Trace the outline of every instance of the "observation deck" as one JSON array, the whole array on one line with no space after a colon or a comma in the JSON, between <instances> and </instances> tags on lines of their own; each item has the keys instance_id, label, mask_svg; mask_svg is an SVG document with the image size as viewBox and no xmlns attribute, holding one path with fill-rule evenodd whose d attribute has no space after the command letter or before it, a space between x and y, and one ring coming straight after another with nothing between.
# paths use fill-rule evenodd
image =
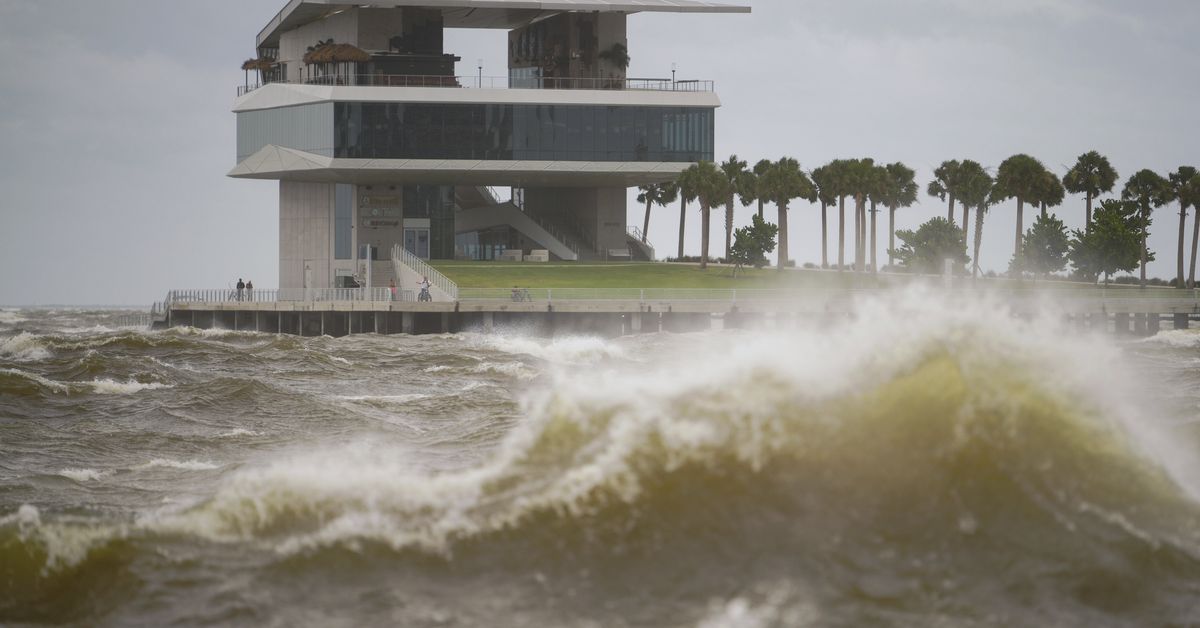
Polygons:
<instances>
[{"instance_id":1,"label":"observation deck","mask_svg":"<svg viewBox=\"0 0 1200 628\"><path fill-rule=\"evenodd\" d=\"M240 97L269 84L306 85L337 87L388 87L433 88L512 89L533 90L576 90L711 93L715 92L715 83L711 80L676 80L668 78L595 78L591 77L535 78L522 78L461 75L457 76L374 74L357 74L353 75L320 76L301 79L247 83L237 86L237 96Z\"/></svg>"}]
</instances>

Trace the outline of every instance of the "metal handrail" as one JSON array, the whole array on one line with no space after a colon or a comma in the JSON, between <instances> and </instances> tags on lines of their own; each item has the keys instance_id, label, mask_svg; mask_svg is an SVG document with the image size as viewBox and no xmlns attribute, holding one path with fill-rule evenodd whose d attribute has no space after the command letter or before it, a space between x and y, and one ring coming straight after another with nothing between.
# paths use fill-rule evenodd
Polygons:
<instances>
[{"instance_id":1,"label":"metal handrail","mask_svg":"<svg viewBox=\"0 0 1200 628\"><path fill-rule=\"evenodd\" d=\"M451 300L458 300L459 287L446 276L432 267L426 262L397 243L393 246L392 253L393 264L402 264L428 279L431 285L436 287L448 295ZM399 269L396 269L396 275L400 276Z\"/></svg>"},{"instance_id":2,"label":"metal handrail","mask_svg":"<svg viewBox=\"0 0 1200 628\"><path fill-rule=\"evenodd\" d=\"M170 290L164 308L177 303L248 303L305 302L381 302L415 300L411 295L411 291L398 291L394 299L390 287L381 287L363 288L331 288L321 289L311 288L243 290L239 296L237 289L184 289Z\"/></svg>"},{"instance_id":3,"label":"metal handrail","mask_svg":"<svg viewBox=\"0 0 1200 628\"><path fill-rule=\"evenodd\" d=\"M307 76L302 78L241 85L236 89L239 97L270 83L342 86L371 86L449 88L568 90L713 92L716 86L712 80L674 80L666 78L600 78L590 77L538 78L534 79L490 76L486 77L465 75L459 76L424 75L358 74L333 74L317 77Z\"/></svg>"}]
</instances>

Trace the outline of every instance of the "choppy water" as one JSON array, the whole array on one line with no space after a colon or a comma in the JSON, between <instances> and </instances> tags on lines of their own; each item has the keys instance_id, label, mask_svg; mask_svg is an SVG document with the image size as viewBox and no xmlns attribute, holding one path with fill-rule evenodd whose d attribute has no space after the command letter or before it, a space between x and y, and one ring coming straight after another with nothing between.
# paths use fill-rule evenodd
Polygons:
<instances>
[{"instance_id":1,"label":"choppy water","mask_svg":"<svg viewBox=\"0 0 1200 628\"><path fill-rule=\"evenodd\" d=\"M0 624L362 626L1184 626L1200 619L1200 330L1121 344L1060 329L1048 321L1020 322L989 306L943 309L923 294L870 304L857 321L825 329L651 335L618 339L461 336L310 338L182 329L156 333L111 328L117 312L0 310Z\"/></svg>"}]
</instances>

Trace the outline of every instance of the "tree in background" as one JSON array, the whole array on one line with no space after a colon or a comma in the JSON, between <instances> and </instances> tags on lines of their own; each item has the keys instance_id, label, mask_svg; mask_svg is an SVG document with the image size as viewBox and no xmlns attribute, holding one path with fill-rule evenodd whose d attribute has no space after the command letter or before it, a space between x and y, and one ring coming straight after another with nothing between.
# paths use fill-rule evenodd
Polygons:
<instances>
[{"instance_id":1,"label":"tree in background","mask_svg":"<svg viewBox=\"0 0 1200 628\"><path fill-rule=\"evenodd\" d=\"M1126 183L1122 191L1122 199L1136 202L1140 212L1141 250L1140 277L1140 286L1145 288L1146 280L1146 267L1149 259L1146 244L1148 229L1152 221L1152 212L1153 208L1161 207L1169 201L1170 189L1168 181L1149 169L1143 169L1134 174Z\"/></svg>"},{"instance_id":2,"label":"tree in background","mask_svg":"<svg viewBox=\"0 0 1200 628\"><path fill-rule=\"evenodd\" d=\"M899 161L885 166L880 193L880 202L889 209L889 223L888 266L894 265L894 257L892 252L895 247L895 228L894 221L896 209L900 207L909 207L916 202L919 188L915 180L915 172Z\"/></svg>"},{"instance_id":3,"label":"tree in background","mask_svg":"<svg viewBox=\"0 0 1200 628\"><path fill-rule=\"evenodd\" d=\"M778 223L779 240L778 249L779 270L784 270L788 260L788 226L787 219L788 205L792 199L799 198L812 202L817 200L816 190L808 176L801 170L800 165L794 158L783 157L768 170L765 176L769 196L777 206L779 218Z\"/></svg>"},{"instance_id":4,"label":"tree in background","mask_svg":"<svg viewBox=\"0 0 1200 628\"><path fill-rule=\"evenodd\" d=\"M706 270L709 256L710 224L711 209L725 201L730 195L730 182L716 165L706 160L693 165L683 172L680 177L681 187L687 186L691 188L700 206L702 225L701 257L700 266L701 270Z\"/></svg>"},{"instance_id":5,"label":"tree in background","mask_svg":"<svg viewBox=\"0 0 1200 628\"><path fill-rule=\"evenodd\" d=\"M1022 270L1021 257L1021 244L1024 230L1023 223L1023 211L1025 202L1037 200L1045 182L1044 173L1047 169L1036 159L1026 154L1017 154L1006 159L998 168L993 191L993 200L1017 199L1017 207L1013 267L1018 273Z\"/></svg>"},{"instance_id":6,"label":"tree in background","mask_svg":"<svg viewBox=\"0 0 1200 628\"><path fill-rule=\"evenodd\" d=\"M944 260L949 259L954 261L958 271L962 271L964 266L970 259L966 254L966 248L962 233L952 222L936 216L920 226L916 231L902 230L896 234L904 243L902 247L892 253L899 261L902 267L912 272L935 274L942 272Z\"/></svg>"},{"instance_id":7,"label":"tree in background","mask_svg":"<svg viewBox=\"0 0 1200 628\"><path fill-rule=\"evenodd\" d=\"M768 196L765 192L765 187L763 184L764 177L767 171L773 166L773 162L768 159L761 159L755 165L752 171L755 181L753 188L753 197L747 197L757 201L757 214L760 218L764 218L764 203L770 200ZM743 204L749 204L744 199Z\"/></svg>"},{"instance_id":8,"label":"tree in background","mask_svg":"<svg viewBox=\"0 0 1200 628\"><path fill-rule=\"evenodd\" d=\"M1187 287L1184 275L1185 237L1187 210L1193 201L1189 193L1188 184L1197 174L1196 168L1189 166L1180 166L1176 172L1168 174L1168 200L1180 203L1178 238L1177 277L1176 287L1182 289ZM1195 251L1195 245L1193 241L1193 251Z\"/></svg>"},{"instance_id":9,"label":"tree in background","mask_svg":"<svg viewBox=\"0 0 1200 628\"><path fill-rule=\"evenodd\" d=\"M831 194L836 197L839 211L838 240L838 260L837 269L840 273L845 267L844 259L845 243L845 198L851 194L847 183L847 176L848 160L836 159L825 166L828 185Z\"/></svg>"},{"instance_id":10,"label":"tree in background","mask_svg":"<svg viewBox=\"0 0 1200 628\"><path fill-rule=\"evenodd\" d=\"M861 272L865 270L866 252L866 201L878 188L878 174L873 160L869 158L846 160L844 167L844 180L846 189L855 200L855 256L854 267L856 271Z\"/></svg>"},{"instance_id":11,"label":"tree in background","mask_svg":"<svg viewBox=\"0 0 1200 628\"><path fill-rule=\"evenodd\" d=\"M1043 181L1036 199L1040 205L1041 217L1047 217L1047 212L1049 207L1057 207L1063 203L1065 196L1065 188L1057 176L1051 170L1046 169L1043 174Z\"/></svg>"},{"instance_id":12,"label":"tree in background","mask_svg":"<svg viewBox=\"0 0 1200 628\"><path fill-rule=\"evenodd\" d=\"M1094 213L1092 224L1083 231L1075 230L1069 245L1068 258L1078 274L1092 281L1102 274L1106 286L1111 274L1117 272L1129 272L1137 268L1145 248L1142 244L1141 233L1143 229L1140 208L1136 202L1111 199L1103 201Z\"/></svg>"},{"instance_id":13,"label":"tree in background","mask_svg":"<svg viewBox=\"0 0 1200 628\"><path fill-rule=\"evenodd\" d=\"M673 182L639 186L638 202L645 203L646 208L641 238L644 244L647 240L648 226L650 218L652 205L665 206L674 201L679 194L679 190L677 184Z\"/></svg>"},{"instance_id":14,"label":"tree in background","mask_svg":"<svg viewBox=\"0 0 1200 628\"><path fill-rule=\"evenodd\" d=\"M679 177L676 182L680 204L679 236L678 247L678 259L682 259L684 255L686 212L688 202L696 198L696 182L686 169Z\"/></svg>"},{"instance_id":15,"label":"tree in background","mask_svg":"<svg viewBox=\"0 0 1200 628\"><path fill-rule=\"evenodd\" d=\"M777 225L768 223L758 216L754 214L751 225L737 229L735 235L735 239L729 257L729 262L735 264L734 273L735 278L743 266L752 266L759 269L770 264L765 255L775 250L778 231Z\"/></svg>"},{"instance_id":16,"label":"tree in background","mask_svg":"<svg viewBox=\"0 0 1200 628\"><path fill-rule=\"evenodd\" d=\"M1063 178L1063 183L1065 190L1073 194L1086 194L1086 206L1085 223L1089 228L1092 221L1092 208L1093 200L1101 194L1111 192L1118 178L1118 174L1110 164L1107 158L1094 150L1079 156L1076 163Z\"/></svg>"},{"instance_id":17,"label":"tree in background","mask_svg":"<svg viewBox=\"0 0 1200 628\"><path fill-rule=\"evenodd\" d=\"M1037 276L1057 272L1065 268L1070 244L1068 234L1064 223L1056 217L1043 215L1038 217L1033 225L1024 236L1022 253L1021 257L1024 261L1025 269L1033 273L1035 280Z\"/></svg>"},{"instance_id":18,"label":"tree in background","mask_svg":"<svg viewBox=\"0 0 1200 628\"><path fill-rule=\"evenodd\" d=\"M954 207L956 198L957 176L960 162L956 160L946 160L934 170L934 180L928 184L927 193L931 196L944 200L948 200L948 208L947 221L953 223L954 219Z\"/></svg>"},{"instance_id":19,"label":"tree in background","mask_svg":"<svg viewBox=\"0 0 1200 628\"><path fill-rule=\"evenodd\" d=\"M1200 174L1191 178L1184 186L1181 192L1181 198L1186 199L1194 211L1193 232L1188 280L1188 285L1191 289L1196 287L1195 276L1197 253L1197 243L1200 238Z\"/></svg>"},{"instance_id":20,"label":"tree in background","mask_svg":"<svg viewBox=\"0 0 1200 628\"><path fill-rule=\"evenodd\" d=\"M817 190L818 198L821 208L821 268L828 268L828 245L827 210L829 206L836 204L838 199L833 180L833 175L828 164L814 169L811 173L811 179Z\"/></svg>"},{"instance_id":21,"label":"tree in background","mask_svg":"<svg viewBox=\"0 0 1200 628\"><path fill-rule=\"evenodd\" d=\"M985 213L991 202L991 197L994 181L981 164L972 160L964 160L961 165L962 180L959 187L959 199L965 210L976 209L976 220L973 243L972 276L977 276L979 269L979 254L981 245ZM968 214L964 214L963 236L966 241L968 222Z\"/></svg>"},{"instance_id":22,"label":"tree in background","mask_svg":"<svg viewBox=\"0 0 1200 628\"><path fill-rule=\"evenodd\" d=\"M729 183L729 193L725 201L725 256L728 260L731 249L733 230L735 197L742 193L742 185L749 186L754 184L747 179L747 162L738 160L736 155L731 155L731 157L720 165L720 171Z\"/></svg>"}]
</instances>

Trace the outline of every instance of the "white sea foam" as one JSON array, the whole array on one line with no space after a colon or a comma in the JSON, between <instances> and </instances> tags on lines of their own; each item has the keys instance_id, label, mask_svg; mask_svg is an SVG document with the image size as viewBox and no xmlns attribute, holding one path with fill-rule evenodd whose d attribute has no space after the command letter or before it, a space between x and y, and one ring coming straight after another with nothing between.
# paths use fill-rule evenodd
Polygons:
<instances>
[{"instance_id":1,"label":"white sea foam","mask_svg":"<svg viewBox=\"0 0 1200 628\"><path fill-rule=\"evenodd\" d=\"M13 325L22 322L27 321L28 319L20 315L19 310L2 309L0 312L0 325Z\"/></svg>"},{"instance_id":2,"label":"white sea foam","mask_svg":"<svg viewBox=\"0 0 1200 628\"><path fill-rule=\"evenodd\" d=\"M471 372L479 374L488 374L499 375L521 379L532 379L538 376L538 371L520 362L512 361L514 362L485 362L472 367Z\"/></svg>"},{"instance_id":3,"label":"white sea foam","mask_svg":"<svg viewBox=\"0 0 1200 628\"><path fill-rule=\"evenodd\" d=\"M202 471L219 469L220 465L208 461L192 460L186 460L182 461L173 459L161 458L156 458L146 463L133 468L136 470L141 470L155 468L166 468L190 471Z\"/></svg>"},{"instance_id":4,"label":"white sea foam","mask_svg":"<svg viewBox=\"0 0 1200 628\"><path fill-rule=\"evenodd\" d=\"M97 481L111 474L109 471L101 471L85 468L66 468L60 470L57 474L81 483L92 481Z\"/></svg>"},{"instance_id":5,"label":"white sea foam","mask_svg":"<svg viewBox=\"0 0 1200 628\"><path fill-rule=\"evenodd\" d=\"M347 359L337 356L328 356L333 361L347 365L353 365L353 363Z\"/></svg>"},{"instance_id":6,"label":"white sea foam","mask_svg":"<svg viewBox=\"0 0 1200 628\"><path fill-rule=\"evenodd\" d=\"M409 394L393 395L371 395L341 396L337 397L338 399L355 402L383 402L401 404L430 397L428 394L414 393Z\"/></svg>"},{"instance_id":7,"label":"white sea foam","mask_svg":"<svg viewBox=\"0 0 1200 628\"><path fill-rule=\"evenodd\" d=\"M66 384L49 379L37 374L24 371L19 369L9 368L0 369L0 373L7 373L21 377L37 383L55 392L64 393L69 392L69 388Z\"/></svg>"},{"instance_id":8,"label":"white sea foam","mask_svg":"<svg viewBox=\"0 0 1200 628\"><path fill-rule=\"evenodd\" d=\"M423 373L435 373L449 371L452 367L444 365L437 365L429 367L423 369Z\"/></svg>"},{"instance_id":9,"label":"white sea foam","mask_svg":"<svg viewBox=\"0 0 1200 628\"><path fill-rule=\"evenodd\" d=\"M1166 345L1177 348L1195 348L1200 347L1200 330L1184 330L1168 330L1162 331L1141 341L1145 343Z\"/></svg>"},{"instance_id":10,"label":"white sea foam","mask_svg":"<svg viewBox=\"0 0 1200 628\"><path fill-rule=\"evenodd\" d=\"M45 560L42 566L42 573L47 574L61 568L74 566L82 562L96 545L126 534L124 528L89 524L80 525L76 522L64 523L49 523L42 520L41 514L36 506L29 504L22 504L15 513L0 518L0 527L12 525L17 527L19 540L25 544L35 544L41 547L45 553Z\"/></svg>"},{"instance_id":11,"label":"white sea foam","mask_svg":"<svg viewBox=\"0 0 1200 628\"><path fill-rule=\"evenodd\" d=\"M262 436L262 434L256 431L243 428L237 428L217 434L217 438L229 438L252 437Z\"/></svg>"},{"instance_id":12,"label":"white sea foam","mask_svg":"<svg viewBox=\"0 0 1200 628\"><path fill-rule=\"evenodd\" d=\"M47 347L46 339L42 336L22 331L16 335L0 340L0 355L5 356L17 361L39 361L50 357L51 353Z\"/></svg>"},{"instance_id":13,"label":"white sea foam","mask_svg":"<svg viewBox=\"0 0 1200 628\"><path fill-rule=\"evenodd\" d=\"M172 388L173 386L166 384L155 382L144 383L131 380L125 382L121 382L110 379L97 379L90 382L81 382L81 384L91 387L96 394L115 395L131 394L147 390L154 390L168 388Z\"/></svg>"},{"instance_id":14,"label":"white sea foam","mask_svg":"<svg viewBox=\"0 0 1200 628\"><path fill-rule=\"evenodd\" d=\"M625 350L614 341L592 336L570 336L547 339L519 336L502 336L484 336L485 342L493 348L508 353L528 355L554 363L563 364L588 364L607 359L619 359L625 357Z\"/></svg>"}]
</instances>

